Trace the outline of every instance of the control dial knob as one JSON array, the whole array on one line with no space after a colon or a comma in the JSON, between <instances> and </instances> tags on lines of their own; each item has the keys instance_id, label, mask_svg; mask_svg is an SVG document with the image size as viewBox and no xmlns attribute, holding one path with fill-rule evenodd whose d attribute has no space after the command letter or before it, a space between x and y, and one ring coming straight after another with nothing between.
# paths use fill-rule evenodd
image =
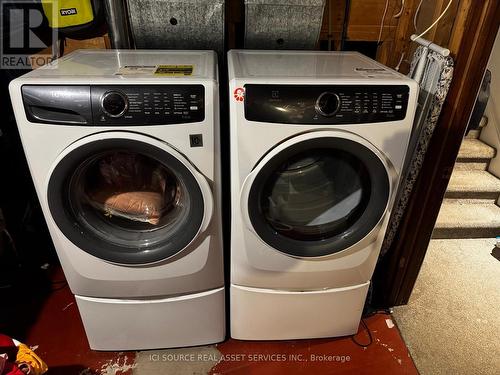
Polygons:
<instances>
[{"instance_id":1,"label":"control dial knob","mask_svg":"<svg viewBox=\"0 0 500 375\"><path fill-rule=\"evenodd\" d=\"M129 105L126 95L118 91L109 91L104 93L101 99L101 104L102 110L107 116L115 118L121 117L127 110Z\"/></svg>"},{"instance_id":2,"label":"control dial knob","mask_svg":"<svg viewBox=\"0 0 500 375\"><path fill-rule=\"evenodd\" d=\"M339 96L335 93L329 92L323 92L318 98L316 102L315 107L316 111L321 115L326 117L330 117L336 114L340 107L340 100Z\"/></svg>"}]
</instances>

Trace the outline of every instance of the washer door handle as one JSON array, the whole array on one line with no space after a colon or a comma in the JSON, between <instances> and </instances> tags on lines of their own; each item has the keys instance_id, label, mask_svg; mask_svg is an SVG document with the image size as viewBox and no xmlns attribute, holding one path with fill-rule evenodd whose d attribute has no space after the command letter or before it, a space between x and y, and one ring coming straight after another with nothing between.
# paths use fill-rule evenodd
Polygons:
<instances>
[{"instance_id":1,"label":"washer door handle","mask_svg":"<svg viewBox=\"0 0 500 375\"><path fill-rule=\"evenodd\" d=\"M204 203L204 215L202 223L200 229L200 233L204 232L208 227L211 221L213 215L214 207L213 196L212 191L208 182L206 178L201 173L196 170L192 171L199 185L202 192Z\"/></svg>"}]
</instances>

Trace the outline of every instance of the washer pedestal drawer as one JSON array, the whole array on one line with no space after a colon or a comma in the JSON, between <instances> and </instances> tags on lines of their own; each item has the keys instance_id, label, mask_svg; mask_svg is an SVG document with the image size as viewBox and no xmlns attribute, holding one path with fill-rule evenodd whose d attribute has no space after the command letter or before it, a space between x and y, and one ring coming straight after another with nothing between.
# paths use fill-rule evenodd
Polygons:
<instances>
[{"instance_id":1,"label":"washer pedestal drawer","mask_svg":"<svg viewBox=\"0 0 500 375\"><path fill-rule=\"evenodd\" d=\"M230 286L231 334L232 338L245 340L282 340L330 337L351 335L357 332L368 289L370 282L362 284L350 287L304 292L299 292L253 288L234 285Z\"/></svg>"},{"instance_id":2,"label":"washer pedestal drawer","mask_svg":"<svg viewBox=\"0 0 500 375\"><path fill-rule=\"evenodd\" d=\"M215 343L223 341L225 337L225 320L224 287L205 292L162 299L125 300L76 296L76 300L91 349L119 351L149 349L203 345Z\"/></svg>"}]
</instances>

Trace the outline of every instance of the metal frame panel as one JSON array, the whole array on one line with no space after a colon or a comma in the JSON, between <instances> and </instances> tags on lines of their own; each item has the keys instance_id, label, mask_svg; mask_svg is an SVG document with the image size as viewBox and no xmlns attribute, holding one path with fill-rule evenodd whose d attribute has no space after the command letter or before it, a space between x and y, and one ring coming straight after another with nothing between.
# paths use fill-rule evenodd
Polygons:
<instances>
[{"instance_id":1,"label":"metal frame panel","mask_svg":"<svg viewBox=\"0 0 500 375\"><path fill-rule=\"evenodd\" d=\"M127 0L131 33L135 43L135 47L139 49L188 49L192 50L203 49L214 50L221 54L224 49L224 24L225 4L224 0L190 0L186 1L174 0Z\"/></svg>"},{"instance_id":2,"label":"metal frame panel","mask_svg":"<svg viewBox=\"0 0 500 375\"><path fill-rule=\"evenodd\" d=\"M256 49L313 49L317 43L319 38L322 22L325 4L325 0L295 0L291 1L281 0L245 0L245 48Z\"/></svg>"}]
</instances>

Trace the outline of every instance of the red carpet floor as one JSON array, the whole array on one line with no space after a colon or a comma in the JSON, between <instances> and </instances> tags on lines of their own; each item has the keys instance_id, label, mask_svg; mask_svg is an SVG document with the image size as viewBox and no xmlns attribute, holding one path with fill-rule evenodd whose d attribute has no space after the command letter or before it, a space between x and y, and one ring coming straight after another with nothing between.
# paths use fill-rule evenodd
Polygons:
<instances>
[{"instance_id":1,"label":"red carpet floor","mask_svg":"<svg viewBox=\"0 0 500 375\"><path fill-rule=\"evenodd\" d=\"M249 342L232 340L216 345L217 350L221 353L222 359L211 369L210 374L288 374L418 374L404 342L396 326L392 325L391 316L384 314L377 314L364 319L372 335L373 343L366 348L356 345L351 338L303 340L276 342ZM0 331L13 336L36 348L36 352L49 366L49 375L97 375L146 373L135 364L136 352L95 352L89 348L75 301L69 289L62 280L62 273L58 270L55 277L61 281L53 285L52 290L44 294L31 295L28 289L19 304L12 304L9 309L11 313L8 327L0 325ZM368 343L369 339L365 328L361 324L359 331L355 338L360 343ZM193 374L188 365L178 367L176 374Z\"/></svg>"}]
</instances>

